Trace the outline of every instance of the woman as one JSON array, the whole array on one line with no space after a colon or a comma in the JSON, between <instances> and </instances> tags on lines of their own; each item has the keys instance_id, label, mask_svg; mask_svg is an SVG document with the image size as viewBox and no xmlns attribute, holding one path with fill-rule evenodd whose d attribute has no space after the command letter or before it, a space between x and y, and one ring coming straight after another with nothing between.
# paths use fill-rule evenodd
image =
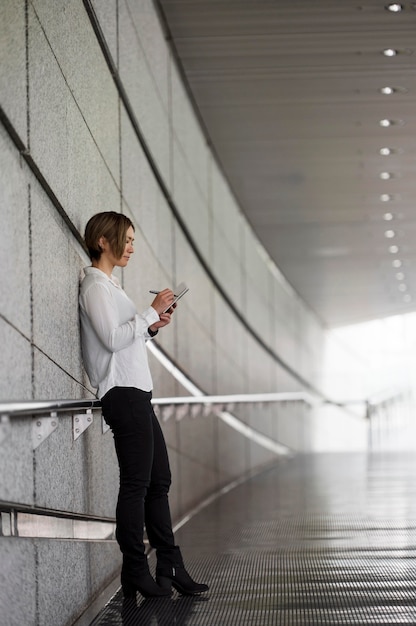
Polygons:
<instances>
[{"instance_id":1,"label":"woman","mask_svg":"<svg viewBox=\"0 0 416 626\"><path fill-rule=\"evenodd\" d=\"M86 268L80 291L81 340L84 364L92 385L98 389L104 417L112 430L120 469L120 486L116 514L116 537L123 555L121 579L124 595L132 598L138 590L144 597L171 596L171 585L183 594L192 595L206 591L209 586L194 582L185 569L179 547L174 543L168 499L171 477L166 446L162 432L151 405L152 380L148 364L145 342L170 323L174 307L174 293L166 288L156 295L150 307L140 314L112 274L114 267L126 267L134 250L134 226L127 216L113 212L103 212L93 216L86 225L85 240L93 266ZM151 547L157 551L156 581L150 575L143 539L144 524Z\"/></svg>"}]
</instances>

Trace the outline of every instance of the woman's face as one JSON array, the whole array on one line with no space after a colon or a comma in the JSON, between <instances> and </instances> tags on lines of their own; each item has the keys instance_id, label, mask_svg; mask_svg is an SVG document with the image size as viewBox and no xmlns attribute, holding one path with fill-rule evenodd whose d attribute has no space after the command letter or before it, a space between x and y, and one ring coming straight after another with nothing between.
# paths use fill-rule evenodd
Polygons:
<instances>
[{"instance_id":1,"label":"woman's face","mask_svg":"<svg viewBox=\"0 0 416 626\"><path fill-rule=\"evenodd\" d=\"M129 260L131 255L134 251L133 242L134 244L134 231L131 225L126 232L126 243L123 254L120 258L116 258L108 241L104 237L100 240L100 244L102 248L101 260L105 260L113 266L123 267L127 266Z\"/></svg>"},{"instance_id":2,"label":"woman's face","mask_svg":"<svg viewBox=\"0 0 416 626\"><path fill-rule=\"evenodd\" d=\"M126 232L126 245L122 256L117 265L124 267L127 265L131 255L134 253L134 246L133 248L134 240L134 231L131 225Z\"/></svg>"}]
</instances>

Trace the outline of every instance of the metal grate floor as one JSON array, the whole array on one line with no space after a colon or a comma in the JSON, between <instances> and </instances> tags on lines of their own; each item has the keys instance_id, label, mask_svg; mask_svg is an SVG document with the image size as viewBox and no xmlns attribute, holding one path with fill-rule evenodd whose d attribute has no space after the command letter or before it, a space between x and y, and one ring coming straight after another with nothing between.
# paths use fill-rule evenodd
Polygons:
<instances>
[{"instance_id":1,"label":"metal grate floor","mask_svg":"<svg viewBox=\"0 0 416 626\"><path fill-rule=\"evenodd\" d=\"M260 626L367 625L416 624L416 454L408 453L397 455L390 453L373 455L345 454L299 456L276 466L231 491L198 514L176 534L189 570L194 577L211 585L208 594L194 598L180 596L176 592L172 599L124 601L120 590L93 622L93 626L169 626Z\"/></svg>"}]
</instances>

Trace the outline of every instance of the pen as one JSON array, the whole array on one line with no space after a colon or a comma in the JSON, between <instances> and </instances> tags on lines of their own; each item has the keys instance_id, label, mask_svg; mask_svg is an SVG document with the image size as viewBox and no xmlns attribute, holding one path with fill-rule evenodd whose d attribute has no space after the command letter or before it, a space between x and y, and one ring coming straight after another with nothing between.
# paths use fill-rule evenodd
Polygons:
<instances>
[{"instance_id":1,"label":"pen","mask_svg":"<svg viewBox=\"0 0 416 626\"><path fill-rule=\"evenodd\" d=\"M149 289L149 293L153 294L157 294L156 295L160 293L160 291L150 290ZM174 295L175 299L177 297L175 293Z\"/></svg>"}]
</instances>

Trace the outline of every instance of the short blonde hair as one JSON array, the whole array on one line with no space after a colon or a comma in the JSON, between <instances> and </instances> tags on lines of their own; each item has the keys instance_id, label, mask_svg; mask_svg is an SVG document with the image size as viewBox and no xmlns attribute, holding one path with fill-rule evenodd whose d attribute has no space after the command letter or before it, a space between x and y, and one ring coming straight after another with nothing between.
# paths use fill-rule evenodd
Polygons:
<instances>
[{"instance_id":1,"label":"short blonde hair","mask_svg":"<svg viewBox=\"0 0 416 626\"><path fill-rule=\"evenodd\" d=\"M131 225L134 231L134 226L131 220L123 214L110 211L96 214L90 218L86 226L84 238L91 260L97 260L101 257L102 250L99 244L99 239L104 236L109 243L112 251L117 259L122 258L126 243L126 232Z\"/></svg>"}]
</instances>

